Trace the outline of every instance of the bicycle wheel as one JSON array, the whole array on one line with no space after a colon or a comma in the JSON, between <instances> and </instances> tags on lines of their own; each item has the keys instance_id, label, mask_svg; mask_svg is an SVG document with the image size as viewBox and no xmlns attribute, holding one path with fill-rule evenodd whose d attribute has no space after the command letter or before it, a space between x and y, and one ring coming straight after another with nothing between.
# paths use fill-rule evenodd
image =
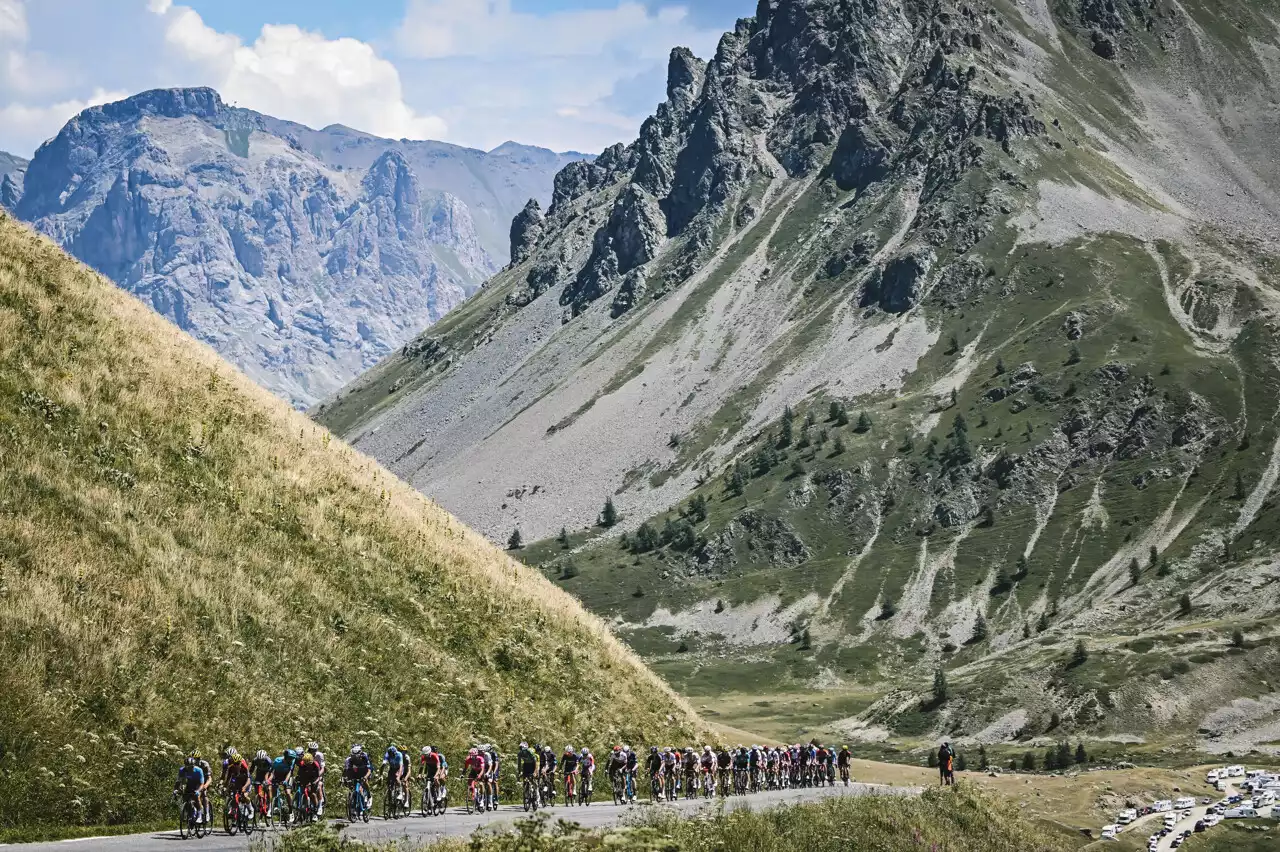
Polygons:
<instances>
[{"instance_id":1,"label":"bicycle wheel","mask_svg":"<svg viewBox=\"0 0 1280 852\"><path fill-rule=\"evenodd\" d=\"M192 834L194 829L192 807L190 802L184 802L180 807L178 823L179 836L185 840Z\"/></svg>"},{"instance_id":2,"label":"bicycle wheel","mask_svg":"<svg viewBox=\"0 0 1280 852\"><path fill-rule=\"evenodd\" d=\"M223 824L224 830L228 836L233 836L237 834L239 830L238 818L236 814L236 808L235 799L233 798L227 802L223 812Z\"/></svg>"}]
</instances>

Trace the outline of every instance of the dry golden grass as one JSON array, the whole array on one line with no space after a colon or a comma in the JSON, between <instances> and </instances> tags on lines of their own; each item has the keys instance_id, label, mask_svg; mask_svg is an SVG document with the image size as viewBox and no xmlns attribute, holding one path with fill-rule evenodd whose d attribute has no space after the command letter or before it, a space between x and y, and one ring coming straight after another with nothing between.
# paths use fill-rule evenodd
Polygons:
<instances>
[{"instance_id":1,"label":"dry golden grass","mask_svg":"<svg viewBox=\"0 0 1280 852\"><path fill-rule=\"evenodd\" d=\"M675 741L701 732L696 714L572 598L505 555L424 497L246 379L221 359L12 219L0 216L0 658L0 827L128 821L156 816L179 748L198 744L208 752L227 739L243 750L317 737L334 751L359 738L375 749L392 737L415 746L435 741L455 750L478 736L509 744L524 736L602 745L618 738Z\"/></svg>"}]
</instances>

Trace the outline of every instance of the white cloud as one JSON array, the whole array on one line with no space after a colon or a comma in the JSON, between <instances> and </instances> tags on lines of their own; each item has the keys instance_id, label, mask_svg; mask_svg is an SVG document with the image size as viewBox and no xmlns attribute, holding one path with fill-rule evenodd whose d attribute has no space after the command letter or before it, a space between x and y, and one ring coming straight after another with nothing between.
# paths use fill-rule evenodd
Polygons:
<instances>
[{"instance_id":1,"label":"white cloud","mask_svg":"<svg viewBox=\"0 0 1280 852\"><path fill-rule=\"evenodd\" d=\"M458 57L490 58L599 56L616 45L637 56L651 58L665 56L672 46L702 35L688 21L688 11L682 7L664 7L652 13L641 3L625 0L612 8L564 10L540 15L514 11L509 0L411 0L397 37L399 46L407 55L430 59Z\"/></svg>"},{"instance_id":2,"label":"white cloud","mask_svg":"<svg viewBox=\"0 0 1280 852\"><path fill-rule=\"evenodd\" d=\"M90 107L119 100L129 95L125 92L96 89L91 96L85 99L71 99L48 105L33 106L17 103L10 103L0 108L0 127L4 127L6 133L20 138L49 139L56 135L63 125L77 114Z\"/></svg>"},{"instance_id":3,"label":"white cloud","mask_svg":"<svg viewBox=\"0 0 1280 852\"><path fill-rule=\"evenodd\" d=\"M417 112L405 102L399 72L393 64L377 55L369 44L349 37L331 40L293 25L265 25L254 43L246 46L238 37L211 29L194 10L162 0L149 0L152 12L165 18L165 40L170 49L198 68L207 83L220 91L226 100L272 115L299 121L317 127L340 123L382 136L419 139L440 138L448 131L444 120Z\"/></svg>"},{"instance_id":4,"label":"white cloud","mask_svg":"<svg viewBox=\"0 0 1280 852\"><path fill-rule=\"evenodd\" d=\"M0 0L0 41L7 41L25 43L29 36L25 7L21 0Z\"/></svg>"},{"instance_id":5,"label":"white cloud","mask_svg":"<svg viewBox=\"0 0 1280 852\"><path fill-rule=\"evenodd\" d=\"M590 151L633 138L640 124L661 98L668 54L673 47L684 44L703 57L712 54L722 31L696 26L686 6L664 6L655 10L636 0L620 0L612 7L552 11L537 14L513 10L510 0L410 0L395 39L406 81L432 100L432 109L446 118L457 142L489 148L509 138L562 150L573 148ZM447 86L432 85L443 78L449 81Z\"/></svg>"}]
</instances>

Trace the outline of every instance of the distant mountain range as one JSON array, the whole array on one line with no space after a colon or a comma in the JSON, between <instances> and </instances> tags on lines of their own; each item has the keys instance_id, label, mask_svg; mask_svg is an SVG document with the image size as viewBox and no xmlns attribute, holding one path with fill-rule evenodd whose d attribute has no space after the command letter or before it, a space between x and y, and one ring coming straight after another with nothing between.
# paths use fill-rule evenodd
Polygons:
<instances>
[{"instance_id":1,"label":"distant mountain range","mask_svg":"<svg viewBox=\"0 0 1280 852\"><path fill-rule=\"evenodd\" d=\"M258 382L298 406L306 406L360 374L459 303L508 261L508 224L531 197L549 202L555 172L584 156L507 143L488 153L439 142L384 139L338 125L319 130L226 104L211 88L153 90L80 113L30 161L0 154L0 203L233 361Z\"/></svg>"}]
</instances>

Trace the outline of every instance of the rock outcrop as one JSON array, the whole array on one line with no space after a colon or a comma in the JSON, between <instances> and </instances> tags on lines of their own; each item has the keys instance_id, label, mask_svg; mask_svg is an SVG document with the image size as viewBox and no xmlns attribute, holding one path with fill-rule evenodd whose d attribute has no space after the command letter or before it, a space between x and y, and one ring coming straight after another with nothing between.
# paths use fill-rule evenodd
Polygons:
<instances>
[{"instance_id":1,"label":"rock outcrop","mask_svg":"<svg viewBox=\"0 0 1280 852\"><path fill-rule=\"evenodd\" d=\"M512 221L510 241L510 257L512 266L523 262L531 256L541 238L545 221L541 206L536 199L532 199Z\"/></svg>"},{"instance_id":2,"label":"rock outcrop","mask_svg":"<svg viewBox=\"0 0 1280 852\"><path fill-rule=\"evenodd\" d=\"M224 104L211 89L157 90L82 112L38 151L21 184L9 174L0 182L0 202L189 332L214 346L262 385L305 407L387 356L456 305L506 260L506 224L530 195L548 198L554 172L571 158L508 143L490 154L437 143L386 141L342 127L315 130Z\"/></svg>"}]
</instances>

